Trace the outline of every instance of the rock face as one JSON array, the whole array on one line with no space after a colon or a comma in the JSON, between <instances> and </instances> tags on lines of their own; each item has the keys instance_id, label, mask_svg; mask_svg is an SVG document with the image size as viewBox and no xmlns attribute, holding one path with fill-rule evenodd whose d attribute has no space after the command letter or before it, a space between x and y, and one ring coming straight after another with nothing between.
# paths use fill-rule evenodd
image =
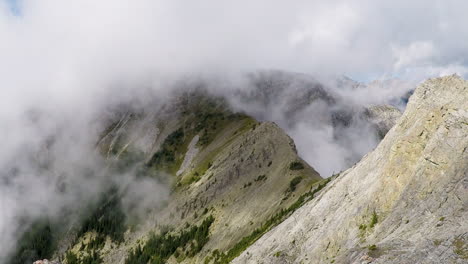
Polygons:
<instances>
[{"instance_id":1,"label":"rock face","mask_svg":"<svg viewBox=\"0 0 468 264\"><path fill-rule=\"evenodd\" d=\"M455 75L426 81L418 87L410 98L406 111L375 150L367 155L353 167L344 172L331 182L317 198L309 202L247 249L232 263L468 263L468 87L468 83Z\"/></svg>"},{"instance_id":2,"label":"rock face","mask_svg":"<svg viewBox=\"0 0 468 264\"><path fill-rule=\"evenodd\" d=\"M396 123L399 118L400 118L402 114L398 108L388 105L374 105L376 106L371 106L366 109L364 113L365 117L371 122L375 125L377 132L382 139L388 132Z\"/></svg>"}]
</instances>

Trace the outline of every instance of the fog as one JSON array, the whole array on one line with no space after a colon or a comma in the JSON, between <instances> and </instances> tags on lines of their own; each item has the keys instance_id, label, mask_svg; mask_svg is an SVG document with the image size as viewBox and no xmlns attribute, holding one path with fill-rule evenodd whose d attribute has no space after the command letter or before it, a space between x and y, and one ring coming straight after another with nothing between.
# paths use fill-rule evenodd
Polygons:
<instances>
[{"instance_id":1,"label":"fog","mask_svg":"<svg viewBox=\"0 0 468 264\"><path fill-rule=\"evenodd\" d=\"M399 98L425 78L456 73L466 77L468 73L468 33L466 13L468 2L460 0L372 1L274 1L258 0L250 1L108 0L97 1L41 0L2 0L0 5L0 136L2 143L0 154L0 256L5 256L15 244L20 227L17 223L21 217L55 216L65 207L80 205L99 193L110 177L105 160L95 149L96 140L103 127L102 119L111 108L122 103L149 104L156 97L163 101L172 89L174 81L195 76L216 80L214 91L227 97L233 107L251 114L262 120L277 122L295 141L301 156L325 176L340 171L376 145L378 140L372 137L367 127L357 121L337 138L335 129L317 119L334 109L318 101L304 108L295 115L294 124L285 114L290 106L279 97L268 104L251 102L247 104L238 98L238 89L246 91L253 88L245 76L252 72L274 69L303 73L324 84L326 90L342 99L344 109L391 103L403 109ZM134 175L130 172L113 178L122 184L122 190L137 189L139 193L130 191L124 200L130 205L133 199L144 200L143 204L152 204L166 197L168 190L160 182L142 183L133 180ZM356 86L337 82L347 76L362 83ZM295 83L282 92L282 95L294 94ZM378 79L392 81L363 84ZM146 197L146 192L158 195ZM62 191L62 182L68 187Z\"/></svg>"}]
</instances>

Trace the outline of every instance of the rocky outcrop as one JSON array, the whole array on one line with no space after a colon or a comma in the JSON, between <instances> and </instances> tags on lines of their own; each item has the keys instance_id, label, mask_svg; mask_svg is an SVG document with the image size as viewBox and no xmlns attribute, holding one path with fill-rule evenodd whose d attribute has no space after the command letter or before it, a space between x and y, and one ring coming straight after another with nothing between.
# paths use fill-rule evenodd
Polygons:
<instances>
[{"instance_id":1,"label":"rocky outcrop","mask_svg":"<svg viewBox=\"0 0 468 264\"><path fill-rule=\"evenodd\" d=\"M388 105L374 105L376 106L371 106L366 109L364 113L366 119L370 121L375 127L380 137L383 138L388 132L396 123L399 118L400 118L402 114L400 110L395 107Z\"/></svg>"},{"instance_id":2,"label":"rocky outcrop","mask_svg":"<svg viewBox=\"0 0 468 264\"><path fill-rule=\"evenodd\" d=\"M435 263L467 263L468 257L468 154L468 82L456 76L428 80L418 87L410 98L406 111L375 150L368 154L357 164L341 174L315 199L306 204L285 221L269 232L246 250L232 263Z\"/></svg>"},{"instance_id":3,"label":"rocky outcrop","mask_svg":"<svg viewBox=\"0 0 468 264\"><path fill-rule=\"evenodd\" d=\"M48 259L44 259L42 260L38 260L33 263L34 264L61 264L60 262L56 261L49 261Z\"/></svg>"}]
</instances>

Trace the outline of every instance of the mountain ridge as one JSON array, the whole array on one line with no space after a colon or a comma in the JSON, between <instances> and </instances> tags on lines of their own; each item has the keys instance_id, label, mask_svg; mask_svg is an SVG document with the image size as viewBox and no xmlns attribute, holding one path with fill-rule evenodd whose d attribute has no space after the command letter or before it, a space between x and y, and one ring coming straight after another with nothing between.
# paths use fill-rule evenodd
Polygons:
<instances>
[{"instance_id":1,"label":"mountain ridge","mask_svg":"<svg viewBox=\"0 0 468 264\"><path fill-rule=\"evenodd\" d=\"M406 111L375 150L368 154L357 164L344 172L328 185L317 199L311 201L251 246L232 263L464 263L468 257L467 243L468 229L467 217L468 161L467 147L468 143L468 111L466 103L468 99L468 83L455 75L429 80L419 86L410 98Z\"/></svg>"}]
</instances>

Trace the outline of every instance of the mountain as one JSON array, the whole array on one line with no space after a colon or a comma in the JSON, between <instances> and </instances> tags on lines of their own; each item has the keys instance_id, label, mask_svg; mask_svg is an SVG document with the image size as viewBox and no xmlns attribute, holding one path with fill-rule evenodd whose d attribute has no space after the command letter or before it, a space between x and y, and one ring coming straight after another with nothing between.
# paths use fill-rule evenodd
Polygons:
<instances>
[{"instance_id":1,"label":"mountain","mask_svg":"<svg viewBox=\"0 0 468 264\"><path fill-rule=\"evenodd\" d=\"M254 72L248 75L243 87L233 89L228 99L235 109L245 112L258 120L266 120L275 122L298 143L298 153L326 178L335 173L348 168L357 162L367 153L377 146L382 137L396 121L400 114L400 108L405 108L397 98L406 98L408 92L412 88L407 83L395 81L387 81L380 85L364 85L347 78L330 79L322 80L306 74L288 72L275 70Z\"/></svg>"},{"instance_id":2,"label":"mountain","mask_svg":"<svg viewBox=\"0 0 468 264\"><path fill-rule=\"evenodd\" d=\"M106 160L109 176L115 174L116 180L109 179L101 197L90 201L65 232L56 231L52 226L69 224L52 219L44 220L22 236L18 252L11 257L11 263L28 263L37 258L52 258L68 264L79 263L145 263L150 260L154 263L198 263L211 259L217 263L225 263L231 260L269 228L279 223L288 215L308 200L326 184L316 171L298 156L293 140L274 123L257 121L248 115L231 111L223 98L210 95L205 90L195 89L178 93L160 107L134 108L125 106L102 120L106 127L97 141L96 148ZM136 175L135 181L149 182L155 181L168 190L166 196L142 205L148 197L162 197L160 193L147 193L142 196L144 185L133 188L119 182L127 180L116 175ZM136 197L129 204L128 197Z\"/></svg>"},{"instance_id":3,"label":"mountain","mask_svg":"<svg viewBox=\"0 0 468 264\"><path fill-rule=\"evenodd\" d=\"M102 131L95 140L95 149L105 166L100 168L102 189L99 195L91 195L78 206L64 209L56 216L36 220L20 237L17 249L9 258L9 263L30 263L37 259L48 258L68 264L83 263L228 263L244 252L252 253L248 247L272 233L284 221L289 221L304 207L322 197L323 193L344 176L333 175L325 180L302 156L312 149L315 153L307 158L316 165L325 160L335 168L349 167L380 141L400 117L401 112L392 105L362 105L347 97L338 89L321 82L309 75L276 71L261 71L248 75L246 87L231 87L229 92L212 89L220 83L209 80L182 82L172 94L165 98L141 104L132 103L117 105L98 119ZM56 184L64 194L73 187L63 177ZM304 130L326 132L306 135L313 144L307 144L300 132ZM275 257L275 261L285 261L280 251ZM328 144L342 152L329 153ZM93 177L93 170L85 170L86 177ZM236 261L244 261L245 256L241 255ZM301 223L308 218L295 218Z\"/></svg>"},{"instance_id":4,"label":"mountain","mask_svg":"<svg viewBox=\"0 0 468 264\"><path fill-rule=\"evenodd\" d=\"M282 223L267 233L235 259L232 263L466 263L468 259L468 122L468 83L455 75L429 80L419 86L410 98L405 112L375 150L366 155L359 163L342 173L323 190L320 195L303 206Z\"/></svg>"}]
</instances>

